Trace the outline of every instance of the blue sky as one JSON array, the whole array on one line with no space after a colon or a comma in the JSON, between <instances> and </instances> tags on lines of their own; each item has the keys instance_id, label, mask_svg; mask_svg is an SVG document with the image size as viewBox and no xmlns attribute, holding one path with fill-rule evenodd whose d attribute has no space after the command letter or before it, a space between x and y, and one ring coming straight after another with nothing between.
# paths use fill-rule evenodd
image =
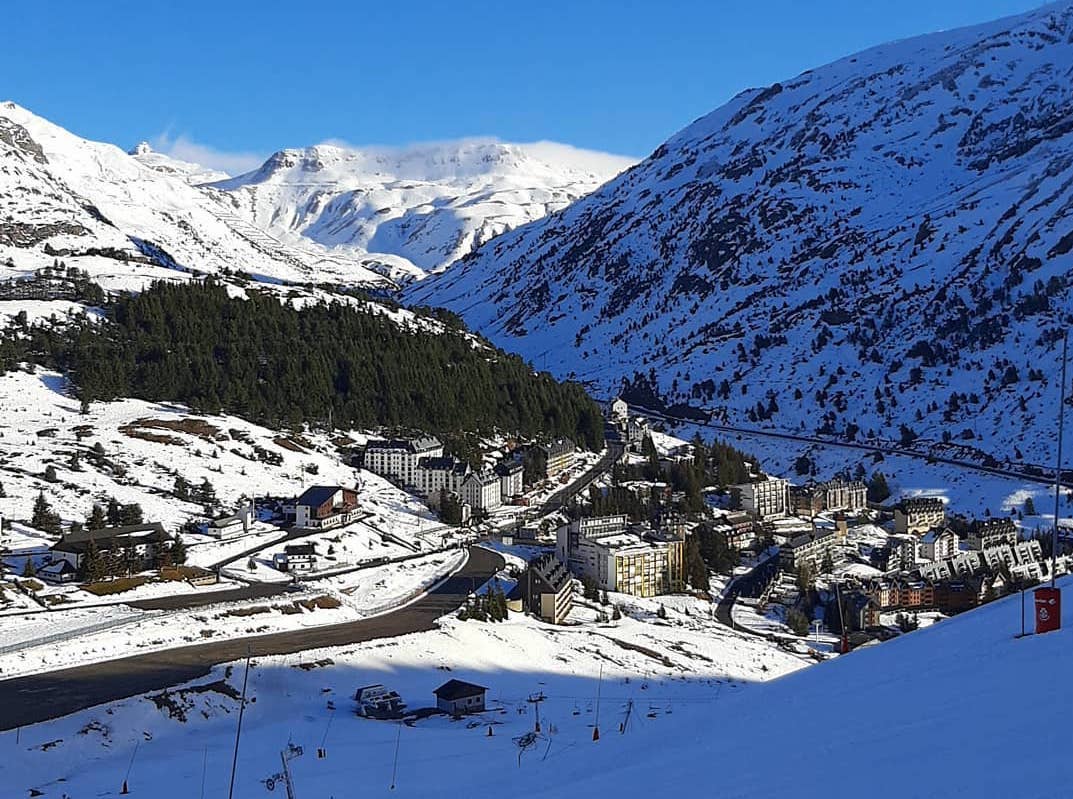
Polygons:
<instances>
[{"instance_id":1,"label":"blue sky","mask_svg":"<svg viewBox=\"0 0 1073 799\"><path fill-rule=\"evenodd\" d=\"M671 0L660 2L413 0L284 3L273 0L138 0L54 0L6 4L0 61L0 98L13 100L83 136L129 147L144 138L173 153L236 172L275 150L335 139L357 144L398 144L472 136L494 136L507 141L549 140L642 157L677 130L749 86L765 85L883 41L984 21L1037 7L1037 0Z\"/></svg>"}]
</instances>

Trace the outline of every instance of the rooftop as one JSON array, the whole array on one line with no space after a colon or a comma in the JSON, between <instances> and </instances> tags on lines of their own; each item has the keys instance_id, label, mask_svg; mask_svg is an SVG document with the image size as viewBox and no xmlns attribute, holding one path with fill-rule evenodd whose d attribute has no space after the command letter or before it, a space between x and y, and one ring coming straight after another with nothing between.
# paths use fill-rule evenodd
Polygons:
<instances>
[{"instance_id":1,"label":"rooftop","mask_svg":"<svg viewBox=\"0 0 1073 799\"><path fill-rule=\"evenodd\" d=\"M462 698L483 695L487 690L487 688L471 683L455 679L452 679L442 685L434 691L435 696L440 699L444 699L450 701Z\"/></svg>"}]
</instances>

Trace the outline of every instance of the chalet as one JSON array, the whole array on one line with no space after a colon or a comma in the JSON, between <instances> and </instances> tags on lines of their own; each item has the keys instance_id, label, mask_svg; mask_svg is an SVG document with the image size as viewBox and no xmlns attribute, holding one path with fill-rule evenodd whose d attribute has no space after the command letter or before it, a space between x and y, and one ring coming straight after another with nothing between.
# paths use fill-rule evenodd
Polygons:
<instances>
[{"instance_id":1,"label":"chalet","mask_svg":"<svg viewBox=\"0 0 1073 799\"><path fill-rule=\"evenodd\" d=\"M358 688L353 699L358 703L357 714L366 718L381 719L396 719L401 717L406 706L400 695L396 691L390 690L380 683Z\"/></svg>"},{"instance_id":2,"label":"chalet","mask_svg":"<svg viewBox=\"0 0 1073 799\"><path fill-rule=\"evenodd\" d=\"M274 566L279 570L286 572L310 572L316 569L317 557L314 546L310 543L286 545L283 552L274 554L273 559Z\"/></svg>"},{"instance_id":3,"label":"chalet","mask_svg":"<svg viewBox=\"0 0 1073 799\"><path fill-rule=\"evenodd\" d=\"M573 580L566 566L552 554L547 553L531 561L517 584L522 591L522 600L524 608L546 622L554 624L563 624L572 607L574 591Z\"/></svg>"},{"instance_id":4,"label":"chalet","mask_svg":"<svg viewBox=\"0 0 1073 799\"><path fill-rule=\"evenodd\" d=\"M68 560L64 559L52 563L40 569L36 572L36 576L50 583L66 583L74 581L77 576L77 571Z\"/></svg>"},{"instance_id":5,"label":"chalet","mask_svg":"<svg viewBox=\"0 0 1073 799\"><path fill-rule=\"evenodd\" d=\"M328 529L350 523L359 517L358 500L356 491L338 486L314 486L303 492L295 502L295 527L307 529Z\"/></svg>"},{"instance_id":6,"label":"chalet","mask_svg":"<svg viewBox=\"0 0 1073 799\"><path fill-rule=\"evenodd\" d=\"M518 460L503 460L494 467L495 474L499 477L501 498L504 503L523 493L523 479L524 465Z\"/></svg>"},{"instance_id":7,"label":"chalet","mask_svg":"<svg viewBox=\"0 0 1073 799\"><path fill-rule=\"evenodd\" d=\"M51 547L51 562L67 561L76 571L83 566L87 552L92 545L101 553L122 551L134 561L136 569L140 563L140 570L152 568L157 554L172 541L159 522L148 524L85 530L68 533Z\"/></svg>"},{"instance_id":8,"label":"chalet","mask_svg":"<svg viewBox=\"0 0 1073 799\"><path fill-rule=\"evenodd\" d=\"M457 716L469 713L485 711L485 699L487 688L478 685L455 679L452 679L442 685L434 691L437 701L437 708L446 713Z\"/></svg>"},{"instance_id":9,"label":"chalet","mask_svg":"<svg viewBox=\"0 0 1073 799\"><path fill-rule=\"evenodd\" d=\"M206 528L206 534L219 539L228 539L247 534L253 517L253 509L252 504L229 515L221 516L210 521Z\"/></svg>"},{"instance_id":10,"label":"chalet","mask_svg":"<svg viewBox=\"0 0 1073 799\"><path fill-rule=\"evenodd\" d=\"M894 531L899 534L921 534L933 528L940 527L946 524L945 505L942 499L938 497L915 497L904 500L894 511Z\"/></svg>"}]
</instances>

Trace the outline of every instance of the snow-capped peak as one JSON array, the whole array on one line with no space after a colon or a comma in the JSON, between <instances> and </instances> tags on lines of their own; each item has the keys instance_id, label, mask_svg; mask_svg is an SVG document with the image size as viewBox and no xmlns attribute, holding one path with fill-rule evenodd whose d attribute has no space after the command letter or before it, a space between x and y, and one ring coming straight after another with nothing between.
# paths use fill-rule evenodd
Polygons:
<instances>
[{"instance_id":1,"label":"snow-capped peak","mask_svg":"<svg viewBox=\"0 0 1073 799\"><path fill-rule=\"evenodd\" d=\"M332 142L276 152L257 170L213 185L221 200L256 225L285 240L308 239L362 258L394 278L422 277L427 271L438 271L500 233L560 209L633 164L631 159L548 142L513 144L491 139L465 139L400 147L355 148Z\"/></svg>"}]
</instances>

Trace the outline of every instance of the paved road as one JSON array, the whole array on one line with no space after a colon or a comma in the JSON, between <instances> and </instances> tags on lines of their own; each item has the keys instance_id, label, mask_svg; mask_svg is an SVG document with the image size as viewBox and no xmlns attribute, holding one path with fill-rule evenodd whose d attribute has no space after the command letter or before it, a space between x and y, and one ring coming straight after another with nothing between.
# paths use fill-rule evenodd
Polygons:
<instances>
[{"instance_id":1,"label":"paved road","mask_svg":"<svg viewBox=\"0 0 1073 799\"><path fill-rule=\"evenodd\" d=\"M471 591L482 584L504 565L503 557L486 549L474 546L464 567L423 598L400 610L370 619L334 625L197 645L29 676L0 681L0 731L59 717L100 704L160 689L205 676L214 665L243 659L248 651L255 657L293 653L319 647L337 646L434 629L436 620L460 606Z\"/></svg>"},{"instance_id":2,"label":"paved road","mask_svg":"<svg viewBox=\"0 0 1073 799\"><path fill-rule=\"evenodd\" d=\"M592 482L604 473L608 472L623 454L624 448L621 443L607 440L605 451L601 459L578 478L563 488L555 492L543 503L539 507L538 515L543 516L559 511Z\"/></svg>"},{"instance_id":3,"label":"paved road","mask_svg":"<svg viewBox=\"0 0 1073 799\"><path fill-rule=\"evenodd\" d=\"M253 583L241 587L195 594L181 594L124 603L131 607L142 610L175 610L196 608L226 602L232 602L273 597L284 593L289 583Z\"/></svg>"},{"instance_id":4,"label":"paved road","mask_svg":"<svg viewBox=\"0 0 1073 799\"><path fill-rule=\"evenodd\" d=\"M753 597L758 596L763 587L767 583L778 566L778 556L777 554L753 566L751 570L737 577L730 583L716 607L716 618L724 625L745 633L765 638L770 637L765 634L755 632L735 624L733 620L733 606L739 596L744 595Z\"/></svg>"}]
</instances>

